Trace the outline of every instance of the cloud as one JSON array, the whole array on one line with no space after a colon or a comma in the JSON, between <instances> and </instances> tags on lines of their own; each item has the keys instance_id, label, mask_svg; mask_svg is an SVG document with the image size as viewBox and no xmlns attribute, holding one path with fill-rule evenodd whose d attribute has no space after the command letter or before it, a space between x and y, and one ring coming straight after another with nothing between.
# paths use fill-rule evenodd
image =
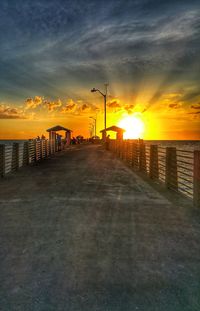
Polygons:
<instances>
[{"instance_id":1,"label":"cloud","mask_svg":"<svg viewBox=\"0 0 200 311\"><path fill-rule=\"evenodd\" d=\"M36 96L33 98L27 98L25 102L25 109L29 110L30 109L34 109L41 105L43 102L43 98L40 96Z\"/></svg>"},{"instance_id":2,"label":"cloud","mask_svg":"<svg viewBox=\"0 0 200 311\"><path fill-rule=\"evenodd\" d=\"M200 113L200 103L196 103L198 104L193 104L189 107L194 110L193 111L189 111L191 112L187 113L195 116L196 116L197 118ZM195 110L197 111L194 111Z\"/></svg>"},{"instance_id":3,"label":"cloud","mask_svg":"<svg viewBox=\"0 0 200 311\"><path fill-rule=\"evenodd\" d=\"M176 109L181 108L181 105L177 103L171 103L170 105L169 103L169 108L171 108Z\"/></svg>"},{"instance_id":4,"label":"cloud","mask_svg":"<svg viewBox=\"0 0 200 311\"><path fill-rule=\"evenodd\" d=\"M190 112L187 114L195 114L193 115L197 114L200 114L200 111L195 111L197 112Z\"/></svg>"},{"instance_id":5,"label":"cloud","mask_svg":"<svg viewBox=\"0 0 200 311\"><path fill-rule=\"evenodd\" d=\"M57 101L52 101L44 100L43 104L49 109L47 110L51 112L56 110L56 109L61 107L62 106L62 102L59 98Z\"/></svg>"},{"instance_id":6,"label":"cloud","mask_svg":"<svg viewBox=\"0 0 200 311\"><path fill-rule=\"evenodd\" d=\"M119 101L114 99L115 100L111 100L111 101L107 103L107 106L110 108L120 108L121 106L119 103Z\"/></svg>"},{"instance_id":7,"label":"cloud","mask_svg":"<svg viewBox=\"0 0 200 311\"><path fill-rule=\"evenodd\" d=\"M129 104L131 105L125 105L124 109L129 113L127 114L131 114L133 112L135 105L133 104Z\"/></svg>"},{"instance_id":8,"label":"cloud","mask_svg":"<svg viewBox=\"0 0 200 311\"><path fill-rule=\"evenodd\" d=\"M74 103L70 104L65 105L67 106L62 107L61 113L65 113L72 112L75 110L76 106L76 104Z\"/></svg>"},{"instance_id":9,"label":"cloud","mask_svg":"<svg viewBox=\"0 0 200 311\"><path fill-rule=\"evenodd\" d=\"M89 107L87 104L84 104L81 106L81 110L84 111L87 109L88 111Z\"/></svg>"},{"instance_id":10,"label":"cloud","mask_svg":"<svg viewBox=\"0 0 200 311\"><path fill-rule=\"evenodd\" d=\"M95 105L88 102L84 102L84 100L83 99L79 99L75 100L71 98L69 99L68 99L66 104L61 107L63 108L59 111L64 114L65 114L69 113L75 115L75 116L80 115L87 113L97 113L99 110L99 108Z\"/></svg>"},{"instance_id":11,"label":"cloud","mask_svg":"<svg viewBox=\"0 0 200 311\"><path fill-rule=\"evenodd\" d=\"M195 105L191 105L191 108L196 109L200 109L200 103L199 103Z\"/></svg>"},{"instance_id":12,"label":"cloud","mask_svg":"<svg viewBox=\"0 0 200 311\"><path fill-rule=\"evenodd\" d=\"M18 109L18 108L7 106L3 104L0 104L0 119L25 119L27 118L24 114L23 110Z\"/></svg>"},{"instance_id":13,"label":"cloud","mask_svg":"<svg viewBox=\"0 0 200 311\"><path fill-rule=\"evenodd\" d=\"M25 110L33 110L39 107L46 107L50 112L54 111L58 108L62 106L63 103L62 102L60 99L58 99L55 101L51 101L40 96L36 96L33 98L27 98L25 102Z\"/></svg>"}]
</instances>

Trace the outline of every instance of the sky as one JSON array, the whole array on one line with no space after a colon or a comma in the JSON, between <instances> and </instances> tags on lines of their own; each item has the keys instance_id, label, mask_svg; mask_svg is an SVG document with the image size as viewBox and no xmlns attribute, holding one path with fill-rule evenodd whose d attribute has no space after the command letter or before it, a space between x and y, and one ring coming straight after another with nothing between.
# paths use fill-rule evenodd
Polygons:
<instances>
[{"instance_id":1,"label":"sky","mask_svg":"<svg viewBox=\"0 0 200 311\"><path fill-rule=\"evenodd\" d=\"M104 92L104 84L109 82L107 101L107 126L118 125L122 119L133 115L142 120L145 129L143 135L144 139L200 139L200 1L192 0L127 0L87 1L75 0L71 1L63 0L1 0L0 7L0 139L24 139L46 134L46 129L58 124L73 130L74 135L81 134L88 137L92 121L91 116L97 118L97 134L104 126L104 116L103 97L98 93L91 93L90 91L94 86Z\"/></svg>"}]
</instances>

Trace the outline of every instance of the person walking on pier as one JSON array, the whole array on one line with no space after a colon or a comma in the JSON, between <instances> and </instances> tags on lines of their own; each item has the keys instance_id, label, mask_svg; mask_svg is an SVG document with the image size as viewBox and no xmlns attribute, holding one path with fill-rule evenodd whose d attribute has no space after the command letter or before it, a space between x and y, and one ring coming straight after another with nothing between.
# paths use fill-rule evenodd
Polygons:
<instances>
[{"instance_id":1,"label":"person walking on pier","mask_svg":"<svg viewBox=\"0 0 200 311\"><path fill-rule=\"evenodd\" d=\"M61 151L62 140L62 136L58 134L57 135L57 139L58 147L58 151Z\"/></svg>"}]
</instances>

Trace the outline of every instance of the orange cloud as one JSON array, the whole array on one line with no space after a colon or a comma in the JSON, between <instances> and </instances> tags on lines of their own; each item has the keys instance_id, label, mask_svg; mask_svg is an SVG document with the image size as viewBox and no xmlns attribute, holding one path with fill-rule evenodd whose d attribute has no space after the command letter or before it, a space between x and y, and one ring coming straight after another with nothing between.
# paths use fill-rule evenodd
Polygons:
<instances>
[{"instance_id":1,"label":"orange cloud","mask_svg":"<svg viewBox=\"0 0 200 311\"><path fill-rule=\"evenodd\" d=\"M62 107L61 113L65 113L74 111L75 107L76 109L76 104L74 103L72 104L67 104L66 106Z\"/></svg>"},{"instance_id":2,"label":"orange cloud","mask_svg":"<svg viewBox=\"0 0 200 311\"><path fill-rule=\"evenodd\" d=\"M36 96L33 98L27 98L25 102L25 109L34 109L36 108L43 103L43 98L40 96Z\"/></svg>"},{"instance_id":3,"label":"orange cloud","mask_svg":"<svg viewBox=\"0 0 200 311\"><path fill-rule=\"evenodd\" d=\"M177 103L171 103L170 105L169 103L169 108L177 109L181 107L181 105Z\"/></svg>"},{"instance_id":4,"label":"orange cloud","mask_svg":"<svg viewBox=\"0 0 200 311\"><path fill-rule=\"evenodd\" d=\"M25 117L23 110L21 110L17 108L13 108L9 106L5 106L4 104L0 104L0 119L26 119L26 115Z\"/></svg>"},{"instance_id":5,"label":"orange cloud","mask_svg":"<svg viewBox=\"0 0 200 311\"><path fill-rule=\"evenodd\" d=\"M107 106L110 108L117 108L121 107L118 101L117 100L113 100L109 102L108 101Z\"/></svg>"},{"instance_id":6,"label":"orange cloud","mask_svg":"<svg viewBox=\"0 0 200 311\"><path fill-rule=\"evenodd\" d=\"M49 112L54 111L58 108L62 106L62 102L59 98L57 101L48 101L46 100L43 102L44 104L48 109Z\"/></svg>"},{"instance_id":7,"label":"orange cloud","mask_svg":"<svg viewBox=\"0 0 200 311\"><path fill-rule=\"evenodd\" d=\"M81 110L84 111L87 109L88 111L89 107L87 104L84 104L81 106Z\"/></svg>"},{"instance_id":8,"label":"orange cloud","mask_svg":"<svg viewBox=\"0 0 200 311\"><path fill-rule=\"evenodd\" d=\"M132 114L135 106L134 104L129 104L131 105L125 105L124 109L129 113L127 114Z\"/></svg>"},{"instance_id":9,"label":"orange cloud","mask_svg":"<svg viewBox=\"0 0 200 311\"><path fill-rule=\"evenodd\" d=\"M200 103L199 103L195 105L191 105L191 108L196 109L200 109Z\"/></svg>"}]
</instances>

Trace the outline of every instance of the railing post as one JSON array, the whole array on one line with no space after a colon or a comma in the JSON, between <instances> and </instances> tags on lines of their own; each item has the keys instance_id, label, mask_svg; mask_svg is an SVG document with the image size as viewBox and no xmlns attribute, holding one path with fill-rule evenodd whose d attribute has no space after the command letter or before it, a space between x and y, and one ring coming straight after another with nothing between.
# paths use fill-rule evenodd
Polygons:
<instances>
[{"instance_id":1,"label":"railing post","mask_svg":"<svg viewBox=\"0 0 200 311\"><path fill-rule=\"evenodd\" d=\"M45 148L43 147L45 147L44 143L45 143L44 139L41 139L40 143L41 153L41 159L45 158Z\"/></svg>"},{"instance_id":2,"label":"railing post","mask_svg":"<svg viewBox=\"0 0 200 311\"><path fill-rule=\"evenodd\" d=\"M165 175L166 173L165 180L165 184L167 188L174 190L178 190L178 184L177 165L177 161L176 148L174 147L167 147L166 150L166 170Z\"/></svg>"},{"instance_id":3,"label":"railing post","mask_svg":"<svg viewBox=\"0 0 200 311\"><path fill-rule=\"evenodd\" d=\"M11 170L14 171L18 170L19 166L19 143L13 143L12 150L12 159Z\"/></svg>"},{"instance_id":4,"label":"railing post","mask_svg":"<svg viewBox=\"0 0 200 311\"><path fill-rule=\"evenodd\" d=\"M146 147L144 143L142 142L144 141L140 142L139 147L139 170L146 173L147 172L146 167Z\"/></svg>"},{"instance_id":5,"label":"railing post","mask_svg":"<svg viewBox=\"0 0 200 311\"><path fill-rule=\"evenodd\" d=\"M28 165L29 163L29 146L28 142L24 142L23 149L23 165Z\"/></svg>"},{"instance_id":6,"label":"railing post","mask_svg":"<svg viewBox=\"0 0 200 311\"><path fill-rule=\"evenodd\" d=\"M42 159L41 144L41 140L37 140L36 143L36 161L40 161Z\"/></svg>"},{"instance_id":7,"label":"railing post","mask_svg":"<svg viewBox=\"0 0 200 311\"><path fill-rule=\"evenodd\" d=\"M193 198L194 206L196 207L200 207L200 152L199 150L195 150L194 153L194 159L193 176Z\"/></svg>"},{"instance_id":8,"label":"railing post","mask_svg":"<svg viewBox=\"0 0 200 311\"><path fill-rule=\"evenodd\" d=\"M131 155L130 157L131 151L130 153L131 147L131 141L129 140L127 144L127 162L130 167L131 165Z\"/></svg>"},{"instance_id":9,"label":"railing post","mask_svg":"<svg viewBox=\"0 0 200 311\"><path fill-rule=\"evenodd\" d=\"M132 166L134 169L138 169L138 144L135 142L133 142L132 147Z\"/></svg>"},{"instance_id":10,"label":"railing post","mask_svg":"<svg viewBox=\"0 0 200 311\"><path fill-rule=\"evenodd\" d=\"M123 157L123 139L120 143L120 151L119 156L121 160Z\"/></svg>"},{"instance_id":11,"label":"railing post","mask_svg":"<svg viewBox=\"0 0 200 311\"><path fill-rule=\"evenodd\" d=\"M123 148L123 160L126 161L127 149L127 141L124 141Z\"/></svg>"},{"instance_id":12,"label":"railing post","mask_svg":"<svg viewBox=\"0 0 200 311\"><path fill-rule=\"evenodd\" d=\"M124 139L121 143L121 158L123 161L124 153Z\"/></svg>"},{"instance_id":13,"label":"railing post","mask_svg":"<svg viewBox=\"0 0 200 311\"><path fill-rule=\"evenodd\" d=\"M37 140L35 139L33 140L34 150L34 162L37 162Z\"/></svg>"},{"instance_id":14,"label":"railing post","mask_svg":"<svg viewBox=\"0 0 200 311\"><path fill-rule=\"evenodd\" d=\"M114 153L117 153L117 140L115 140L114 143Z\"/></svg>"},{"instance_id":15,"label":"railing post","mask_svg":"<svg viewBox=\"0 0 200 311\"><path fill-rule=\"evenodd\" d=\"M108 143L108 149L109 151L113 151L113 140L110 139Z\"/></svg>"},{"instance_id":16,"label":"railing post","mask_svg":"<svg viewBox=\"0 0 200 311\"><path fill-rule=\"evenodd\" d=\"M0 176L3 177L5 176L5 145L0 145Z\"/></svg>"},{"instance_id":17,"label":"railing post","mask_svg":"<svg viewBox=\"0 0 200 311\"><path fill-rule=\"evenodd\" d=\"M45 140L45 156L47 159L48 155L48 140Z\"/></svg>"},{"instance_id":18,"label":"railing post","mask_svg":"<svg viewBox=\"0 0 200 311\"><path fill-rule=\"evenodd\" d=\"M158 146L156 145L150 145L150 162L149 173L149 177L154 180L157 180L159 177L158 160Z\"/></svg>"},{"instance_id":19,"label":"railing post","mask_svg":"<svg viewBox=\"0 0 200 311\"><path fill-rule=\"evenodd\" d=\"M117 145L117 155L120 159L121 147L121 141L118 140Z\"/></svg>"}]
</instances>

